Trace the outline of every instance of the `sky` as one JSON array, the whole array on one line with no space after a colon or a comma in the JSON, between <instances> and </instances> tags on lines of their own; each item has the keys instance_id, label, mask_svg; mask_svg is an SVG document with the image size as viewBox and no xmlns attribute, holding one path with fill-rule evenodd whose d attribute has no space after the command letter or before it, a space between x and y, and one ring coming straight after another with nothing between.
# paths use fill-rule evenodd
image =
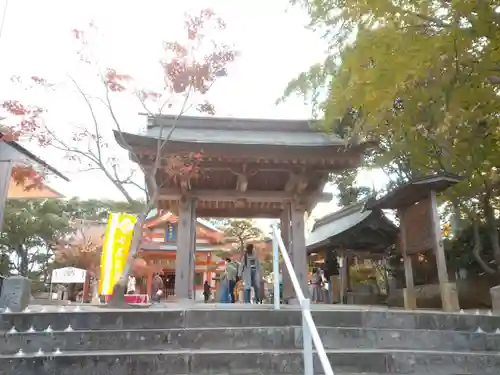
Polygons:
<instances>
[{"instance_id":1,"label":"sky","mask_svg":"<svg viewBox=\"0 0 500 375\"><path fill-rule=\"evenodd\" d=\"M228 71L229 76L215 83L209 94L209 100L215 105L216 115L233 117L305 119L310 117L311 109L301 98L291 98L279 106L274 105L289 81L315 63L323 60L325 46L320 36L305 28L308 16L303 10L290 7L286 0L232 0L186 0L178 1L144 0L140 1L92 0L83 1L65 0L8 0L0 43L0 96L2 100L16 98L40 105L47 109L46 122L59 134L69 135L70 130L77 126L85 127L91 125L91 118L85 104L67 78L71 76L89 93L100 95L96 72L80 63L76 57L77 45L71 29L86 29L90 21L98 27L98 34L93 40L93 57L97 59L102 67L114 67L117 71L129 74L144 85L154 85L161 77L158 62L162 54L162 41L177 40L181 34L184 12L197 12L203 8L210 8L223 18L228 26L221 39L233 44L239 55ZM31 149L71 179L69 183L51 179L52 187L69 197L121 199L120 193L98 172L80 172L85 166L78 167L68 161L61 153L49 148L41 149L29 144ZM142 109L137 101L119 96L114 102L118 116L128 131L137 132L144 124L145 119L138 114ZM35 75L43 77L55 83L55 89L50 91L37 89L26 90L9 81L14 74L23 77ZM107 137L110 141L110 148L127 164L126 154L116 147L111 136L112 122L102 109L98 114L100 122L109 122ZM321 216L337 208L335 202L319 206L313 216ZM378 176L365 174L362 178L364 184L380 183ZM0 2L0 12L5 4L4 0Z\"/></svg>"}]
</instances>

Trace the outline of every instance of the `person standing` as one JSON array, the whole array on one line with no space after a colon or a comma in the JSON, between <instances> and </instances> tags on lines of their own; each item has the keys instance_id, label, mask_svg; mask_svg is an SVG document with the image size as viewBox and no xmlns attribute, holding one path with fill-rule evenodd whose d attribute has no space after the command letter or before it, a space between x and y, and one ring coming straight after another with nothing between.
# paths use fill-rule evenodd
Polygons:
<instances>
[{"instance_id":1,"label":"person standing","mask_svg":"<svg viewBox=\"0 0 500 375\"><path fill-rule=\"evenodd\" d=\"M136 292L136 281L135 277L131 276L129 276L127 286L127 294L135 294Z\"/></svg>"},{"instance_id":2,"label":"person standing","mask_svg":"<svg viewBox=\"0 0 500 375\"><path fill-rule=\"evenodd\" d=\"M313 273L312 275L311 284L312 294L311 301L314 303L322 302L323 298L322 293L323 295L322 288L322 283L323 285L322 279L321 272L319 268L315 268Z\"/></svg>"},{"instance_id":3,"label":"person standing","mask_svg":"<svg viewBox=\"0 0 500 375\"><path fill-rule=\"evenodd\" d=\"M204 288L203 294L204 296L204 302L207 303L208 303L211 293L211 287L206 279L203 286Z\"/></svg>"},{"instance_id":4,"label":"person standing","mask_svg":"<svg viewBox=\"0 0 500 375\"><path fill-rule=\"evenodd\" d=\"M152 297L153 301L158 302L160 302L161 297L163 293L162 286L163 288L163 280L159 274L160 273L155 273L155 274L152 281Z\"/></svg>"},{"instance_id":5,"label":"person standing","mask_svg":"<svg viewBox=\"0 0 500 375\"><path fill-rule=\"evenodd\" d=\"M231 303L235 303L235 289L237 278L237 273L238 271L235 263L231 261L230 257L225 259L226 263L226 268L227 282L228 290L230 301Z\"/></svg>"},{"instance_id":6,"label":"person standing","mask_svg":"<svg viewBox=\"0 0 500 375\"><path fill-rule=\"evenodd\" d=\"M259 290L261 278L261 268L260 263L254 250L254 244L248 244L247 246L240 265L240 276L243 280L244 286L244 299L245 303L251 303L251 289L254 288L254 295L257 303L260 298Z\"/></svg>"},{"instance_id":7,"label":"person standing","mask_svg":"<svg viewBox=\"0 0 500 375\"><path fill-rule=\"evenodd\" d=\"M224 270L221 276L219 288L220 297L219 298L219 302L222 303L230 303L231 299L229 290L228 269L228 264L226 259L225 261Z\"/></svg>"}]
</instances>

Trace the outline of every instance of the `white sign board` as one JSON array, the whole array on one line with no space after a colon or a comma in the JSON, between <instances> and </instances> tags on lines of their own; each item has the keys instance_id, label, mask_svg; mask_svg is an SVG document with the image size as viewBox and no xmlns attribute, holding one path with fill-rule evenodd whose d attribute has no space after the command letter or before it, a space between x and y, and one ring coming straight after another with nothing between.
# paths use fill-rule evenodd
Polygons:
<instances>
[{"instance_id":1,"label":"white sign board","mask_svg":"<svg viewBox=\"0 0 500 375\"><path fill-rule=\"evenodd\" d=\"M86 270L70 267L65 267L67 268L56 269L52 271L51 283L61 283L65 284L74 283L84 283L86 279Z\"/></svg>"}]
</instances>

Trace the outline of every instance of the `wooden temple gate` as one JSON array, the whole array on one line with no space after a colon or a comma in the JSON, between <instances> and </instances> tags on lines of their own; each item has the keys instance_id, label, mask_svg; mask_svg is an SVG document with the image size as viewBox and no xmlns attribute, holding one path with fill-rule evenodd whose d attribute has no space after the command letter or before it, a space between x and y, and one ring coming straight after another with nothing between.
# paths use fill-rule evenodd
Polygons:
<instances>
[{"instance_id":1,"label":"wooden temple gate","mask_svg":"<svg viewBox=\"0 0 500 375\"><path fill-rule=\"evenodd\" d=\"M143 134L115 133L116 140L123 147L131 151L131 159L138 163L146 173L154 166L159 135L166 136L175 122L175 128L162 154L162 163L155 177L157 185L161 187L157 205L159 209L178 213L178 225L175 286L176 298L190 300L194 276L195 242L195 227L196 217L267 218L280 218L283 238L304 293L308 291L308 276L304 216L319 202L326 202L332 200L332 194L322 192L330 173L339 173L347 169L359 167L367 144L348 145L335 135L327 135L314 129L310 121L233 119L229 118L185 117L176 120L175 116L149 116L147 131ZM172 157L181 160L185 156L201 153L201 157L196 161L196 173L171 174ZM287 272L283 270L285 297L292 297L293 293Z\"/></svg>"}]
</instances>

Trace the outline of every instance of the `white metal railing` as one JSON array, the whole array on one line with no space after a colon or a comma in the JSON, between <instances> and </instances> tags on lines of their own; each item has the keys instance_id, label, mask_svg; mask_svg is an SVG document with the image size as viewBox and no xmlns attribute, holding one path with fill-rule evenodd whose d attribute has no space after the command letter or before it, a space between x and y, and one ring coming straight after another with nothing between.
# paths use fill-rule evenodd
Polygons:
<instances>
[{"instance_id":1,"label":"white metal railing","mask_svg":"<svg viewBox=\"0 0 500 375\"><path fill-rule=\"evenodd\" d=\"M301 288L296 274L287 251L283 242L280 231L275 224L272 226L273 236L273 265L274 287L274 309L280 309L279 253L281 253L301 308L302 316L303 350L304 375L313 375L314 371L313 358L313 342L325 375L334 375L332 368L312 316L310 308L310 299L306 298Z\"/></svg>"}]
</instances>

